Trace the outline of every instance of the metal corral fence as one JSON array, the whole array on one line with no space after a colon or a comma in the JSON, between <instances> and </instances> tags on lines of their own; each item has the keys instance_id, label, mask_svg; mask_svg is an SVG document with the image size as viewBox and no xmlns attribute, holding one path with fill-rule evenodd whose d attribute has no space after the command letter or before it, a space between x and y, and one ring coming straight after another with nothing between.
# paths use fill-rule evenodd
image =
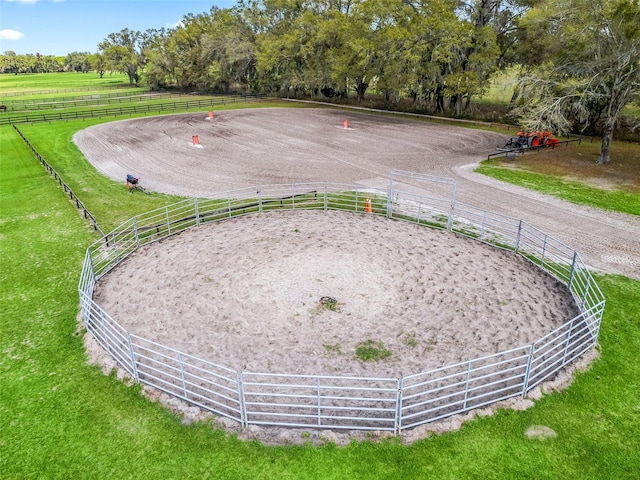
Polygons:
<instances>
[{"instance_id":1,"label":"metal corral fence","mask_svg":"<svg viewBox=\"0 0 640 480\"><path fill-rule=\"evenodd\" d=\"M394 433L526 393L558 372L596 344L605 303L604 296L577 252L524 221L455 202L455 183L450 199L402 191L392 179L387 193L350 185L319 183L257 187L201 198L189 199L130 219L87 249L79 285L82 313L87 330L132 378L218 415L237 420L242 426L259 425L316 428L389 431ZM336 210L378 215L447 230L521 255L565 284L572 294L581 313L531 344L449 366L398 378L378 378L239 372L184 353L129 333L92 299L95 282L140 247L200 225L242 215L279 210Z\"/></svg>"}]
</instances>

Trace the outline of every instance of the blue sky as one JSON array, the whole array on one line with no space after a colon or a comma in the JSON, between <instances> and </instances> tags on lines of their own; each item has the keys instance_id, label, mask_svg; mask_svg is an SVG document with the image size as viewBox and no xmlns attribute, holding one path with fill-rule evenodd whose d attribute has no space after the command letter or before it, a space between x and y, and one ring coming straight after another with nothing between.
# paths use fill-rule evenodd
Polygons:
<instances>
[{"instance_id":1,"label":"blue sky","mask_svg":"<svg viewBox=\"0 0 640 480\"><path fill-rule=\"evenodd\" d=\"M60 56L76 51L87 51L93 53L97 51L97 45L111 33L118 32L125 28L142 31L153 28L172 28L188 13L198 14L209 11L212 6L227 8L237 4L236 0L0 0L0 52L13 51L18 54L37 53Z\"/></svg>"}]
</instances>

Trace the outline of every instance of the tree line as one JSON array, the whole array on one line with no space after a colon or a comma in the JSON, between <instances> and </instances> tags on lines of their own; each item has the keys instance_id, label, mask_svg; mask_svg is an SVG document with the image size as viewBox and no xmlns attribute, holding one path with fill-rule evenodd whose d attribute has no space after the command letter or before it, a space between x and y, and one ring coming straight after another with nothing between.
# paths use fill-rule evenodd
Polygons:
<instances>
[{"instance_id":1,"label":"tree line","mask_svg":"<svg viewBox=\"0 0 640 480\"><path fill-rule=\"evenodd\" d=\"M231 9L212 8L208 13L187 14L175 29L152 29L142 32L125 29L108 35L83 65L103 73L109 70L127 73L131 84L143 84L152 89L176 88L185 90L253 93L344 98L352 94L358 102L373 92L391 108L400 101L409 101L417 108L434 113L460 116L469 111L475 98L487 91L492 73L516 65L520 76L509 108L515 119L528 129L549 129L559 134L592 129L604 136L600 163L609 163L612 132L625 106L640 99L640 0L241 0Z\"/></svg>"},{"instance_id":2,"label":"tree line","mask_svg":"<svg viewBox=\"0 0 640 480\"><path fill-rule=\"evenodd\" d=\"M5 51L0 57L0 73L5 74L24 74L45 73L68 72L87 72L95 70L99 67L99 54L92 54L89 52L73 52L65 56L43 55L39 53L31 54L17 54L12 51Z\"/></svg>"}]
</instances>

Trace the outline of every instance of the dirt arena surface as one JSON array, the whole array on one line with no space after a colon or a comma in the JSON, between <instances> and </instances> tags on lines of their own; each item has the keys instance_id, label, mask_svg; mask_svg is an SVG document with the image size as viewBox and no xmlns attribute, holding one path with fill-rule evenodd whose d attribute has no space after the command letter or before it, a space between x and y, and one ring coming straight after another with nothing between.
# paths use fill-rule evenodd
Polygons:
<instances>
[{"instance_id":1,"label":"dirt arena surface","mask_svg":"<svg viewBox=\"0 0 640 480\"><path fill-rule=\"evenodd\" d=\"M129 332L239 371L304 374L398 377L421 372L529 344L579 314L568 289L519 256L462 237L382 217L341 212L291 211L241 217L197 228L140 249L99 282L93 298ZM368 340L382 341L392 356L378 362L361 362L355 354L357 345ZM335 309L326 308L320 301L325 296L337 300Z\"/></svg>"},{"instance_id":2,"label":"dirt arena surface","mask_svg":"<svg viewBox=\"0 0 640 480\"><path fill-rule=\"evenodd\" d=\"M374 115L353 115L334 110L269 108L218 112L211 120L203 113L155 117L115 122L91 127L78 133L74 140L96 168L113 179L123 180L128 172L142 178L145 188L166 193L199 196L257 185L315 182L360 183L365 186L386 188L391 168L422 173L431 156L455 158L466 157L469 161L477 159L477 151L491 150L502 141L502 136L477 130L455 129L445 126L424 124ZM343 126L344 117L348 117L348 129ZM198 145L193 144L193 135L198 135Z\"/></svg>"},{"instance_id":3,"label":"dirt arena surface","mask_svg":"<svg viewBox=\"0 0 640 480\"><path fill-rule=\"evenodd\" d=\"M141 183L150 190L193 196L264 184L318 181L357 183L386 191L390 169L398 169L454 178L457 183L457 200L525 220L577 250L590 268L603 272L621 274L640 280L640 218L572 204L556 198L511 185L474 173L474 166L505 141L505 137L494 133L415 121L407 119L326 108L300 109L268 108L215 112L213 120L208 120L207 112L118 121L91 127L77 133L74 139L89 161L105 175L123 182L127 173L142 177ZM193 145L192 135L198 135L200 148ZM343 129L343 120L348 120L349 128Z\"/></svg>"}]
</instances>

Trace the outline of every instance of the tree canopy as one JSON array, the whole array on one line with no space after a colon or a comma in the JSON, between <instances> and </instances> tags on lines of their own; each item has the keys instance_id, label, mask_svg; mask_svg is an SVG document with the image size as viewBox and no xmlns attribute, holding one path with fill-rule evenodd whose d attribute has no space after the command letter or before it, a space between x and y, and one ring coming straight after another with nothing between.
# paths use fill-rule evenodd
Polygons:
<instances>
[{"instance_id":1,"label":"tree canopy","mask_svg":"<svg viewBox=\"0 0 640 480\"><path fill-rule=\"evenodd\" d=\"M636 0L558 0L541 4L528 12L523 22L524 32L529 32L531 43L541 52L535 61L530 60L531 70L520 80L521 103L517 111L523 123L532 128L549 128L563 133L572 129L577 123L585 130L601 122L603 139L599 163L610 163L610 147L615 126L624 107L631 102L640 100L640 3Z\"/></svg>"},{"instance_id":2,"label":"tree canopy","mask_svg":"<svg viewBox=\"0 0 640 480\"><path fill-rule=\"evenodd\" d=\"M50 71L119 71L127 74L131 84L142 82L154 89L173 87L186 90L259 92L288 96L294 95L344 97L351 95L359 102L372 92L384 100L389 108L402 99L425 111L456 116L468 115L473 107L473 99L485 92L495 71L518 64L521 74L513 99L513 113L522 126L532 129L547 128L559 134L574 130L604 135L600 162L609 162L612 134L624 107L640 100L640 0L241 0L232 8L212 8L207 12L186 15L177 27L140 32L127 29L112 33L99 44L97 54L74 52L61 60L37 55L24 57L8 51L0 57L0 71L7 73Z\"/></svg>"}]
</instances>

